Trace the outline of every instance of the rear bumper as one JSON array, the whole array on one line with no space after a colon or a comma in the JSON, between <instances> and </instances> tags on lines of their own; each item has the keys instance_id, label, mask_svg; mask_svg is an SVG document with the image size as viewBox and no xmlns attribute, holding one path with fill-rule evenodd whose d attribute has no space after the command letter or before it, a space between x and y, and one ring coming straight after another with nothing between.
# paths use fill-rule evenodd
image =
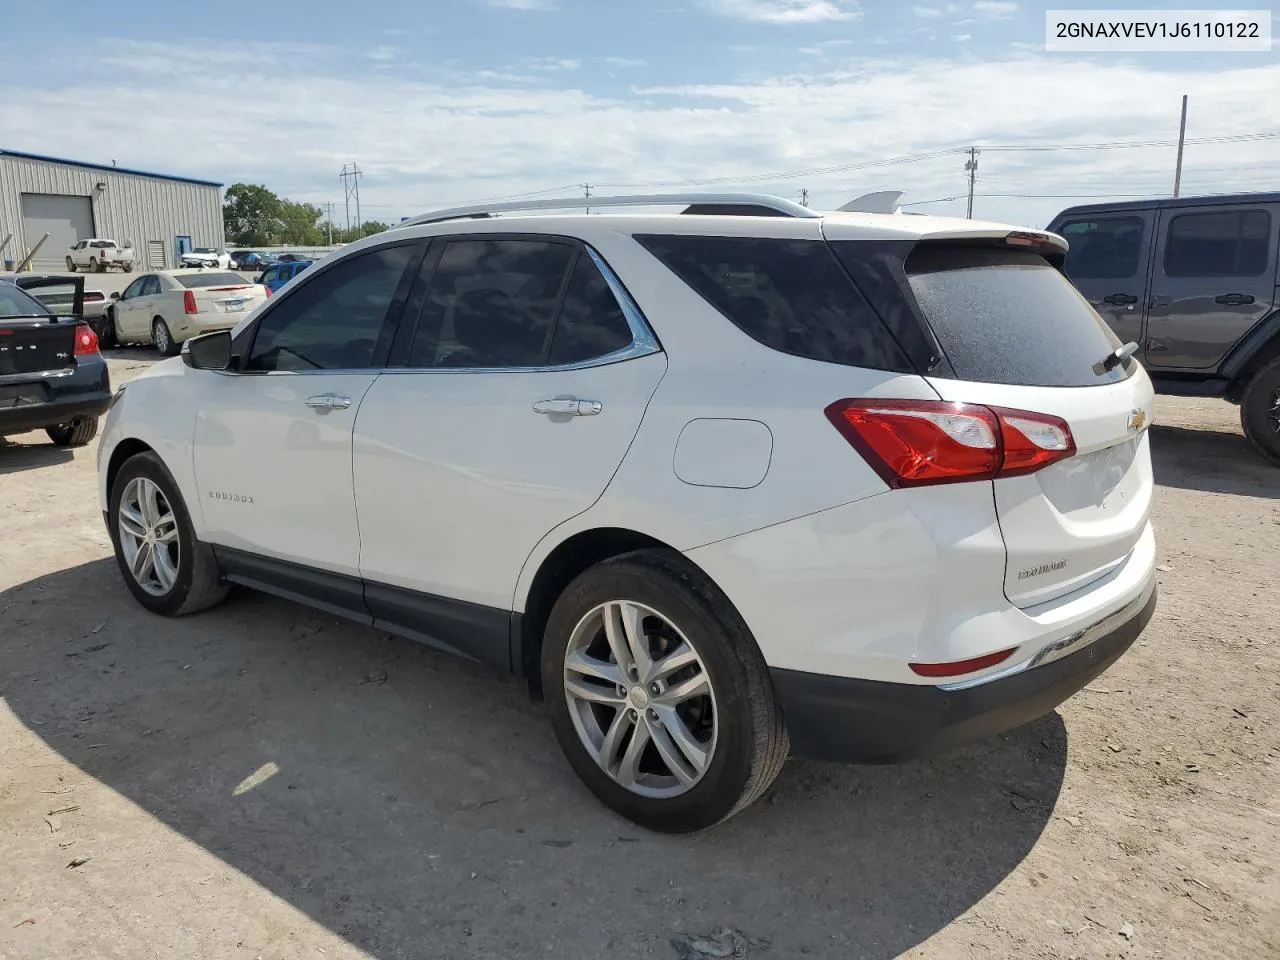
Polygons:
<instances>
[{"instance_id":1,"label":"rear bumper","mask_svg":"<svg viewBox=\"0 0 1280 960\"><path fill-rule=\"evenodd\" d=\"M794 754L818 759L883 763L940 752L1021 726L1048 713L1111 666L1132 645L1152 617L1157 603L1154 579L1136 601L1092 627L1074 642L1084 647L1055 661L988 678L964 688L893 683L815 674L783 669L771 669L773 685L783 710Z\"/></svg>"},{"instance_id":2,"label":"rear bumper","mask_svg":"<svg viewBox=\"0 0 1280 960\"><path fill-rule=\"evenodd\" d=\"M67 423L78 418L97 417L106 412L110 402L110 386L107 364L99 355L91 359L81 359L70 372L27 375L16 375L0 378L0 386L37 385L44 387L47 402L0 408L0 435L20 433Z\"/></svg>"}]
</instances>

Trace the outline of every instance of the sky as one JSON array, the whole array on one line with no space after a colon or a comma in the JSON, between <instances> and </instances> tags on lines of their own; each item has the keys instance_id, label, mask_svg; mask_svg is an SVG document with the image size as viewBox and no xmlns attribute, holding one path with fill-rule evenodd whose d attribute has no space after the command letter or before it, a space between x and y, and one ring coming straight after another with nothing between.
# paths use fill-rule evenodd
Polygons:
<instances>
[{"instance_id":1,"label":"sky","mask_svg":"<svg viewBox=\"0 0 1280 960\"><path fill-rule=\"evenodd\" d=\"M1190 95L1183 194L1280 189L1280 60L1275 53L1046 53L1044 10L1104 7L1104 2L1008 0L305 0L283 4L179 3L167 0L24 3L0 33L0 147L218 181L260 183L291 199L334 205L336 222L345 222L342 165L358 162L363 218L390 221L435 208L515 195L568 196L677 190L760 190L831 209L865 192L898 188L914 213L965 214L965 149L979 146L974 215L1040 227L1065 206L1113 198L1170 194L1182 94ZM1197 8L1263 7L1199 0ZM1090 145L1153 141L1152 146L1099 148ZM1127 9L1171 5L1128 0Z\"/></svg>"}]
</instances>

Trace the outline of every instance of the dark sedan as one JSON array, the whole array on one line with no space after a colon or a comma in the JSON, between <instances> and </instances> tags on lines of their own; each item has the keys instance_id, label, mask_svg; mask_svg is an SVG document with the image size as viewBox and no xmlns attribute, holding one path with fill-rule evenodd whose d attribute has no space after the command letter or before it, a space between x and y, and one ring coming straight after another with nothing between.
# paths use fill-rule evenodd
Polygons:
<instances>
[{"instance_id":1,"label":"dark sedan","mask_svg":"<svg viewBox=\"0 0 1280 960\"><path fill-rule=\"evenodd\" d=\"M248 250L238 250L230 252L231 261L230 265L232 269L244 271L260 271L276 263L276 258L270 254Z\"/></svg>"},{"instance_id":2,"label":"dark sedan","mask_svg":"<svg viewBox=\"0 0 1280 960\"><path fill-rule=\"evenodd\" d=\"M0 280L0 436L44 429L53 442L61 446L81 446L90 442L97 433L99 418L108 408L111 394L107 364L99 351L98 335L75 314L63 314L6 280Z\"/></svg>"}]
</instances>

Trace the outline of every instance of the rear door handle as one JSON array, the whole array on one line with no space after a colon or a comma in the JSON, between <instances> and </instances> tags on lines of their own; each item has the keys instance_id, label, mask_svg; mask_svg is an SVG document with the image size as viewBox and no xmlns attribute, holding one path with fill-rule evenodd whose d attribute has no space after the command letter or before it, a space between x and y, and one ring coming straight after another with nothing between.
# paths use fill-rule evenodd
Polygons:
<instances>
[{"instance_id":1,"label":"rear door handle","mask_svg":"<svg viewBox=\"0 0 1280 960\"><path fill-rule=\"evenodd\" d=\"M1103 303L1111 305L1129 305L1137 303L1139 298L1134 295L1122 293L1117 293L1106 296L1101 299Z\"/></svg>"},{"instance_id":2,"label":"rear door handle","mask_svg":"<svg viewBox=\"0 0 1280 960\"><path fill-rule=\"evenodd\" d=\"M597 401L582 400L575 398L554 398L533 402L532 409L537 413L550 416L593 416L599 414L602 409L602 404Z\"/></svg>"},{"instance_id":3,"label":"rear door handle","mask_svg":"<svg viewBox=\"0 0 1280 960\"><path fill-rule=\"evenodd\" d=\"M343 410L348 409L352 403L351 398L332 394L314 396L307 398L305 402L308 407L320 411Z\"/></svg>"},{"instance_id":4,"label":"rear door handle","mask_svg":"<svg viewBox=\"0 0 1280 960\"><path fill-rule=\"evenodd\" d=\"M1232 294L1222 295L1215 298L1215 303L1226 305L1240 305L1253 304L1255 301L1255 297L1251 295L1239 294L1234 293Z\"/></svg>"}]
</instances>

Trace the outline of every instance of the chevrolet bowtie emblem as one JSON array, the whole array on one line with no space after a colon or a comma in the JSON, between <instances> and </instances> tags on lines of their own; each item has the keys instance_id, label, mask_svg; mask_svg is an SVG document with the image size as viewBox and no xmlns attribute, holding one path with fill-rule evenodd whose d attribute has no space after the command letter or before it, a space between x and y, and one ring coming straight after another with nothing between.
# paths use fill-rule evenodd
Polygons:
<instances>
[{"instance_id":1,"label":"chevrolet bowtie emblem","mask_svg":"<svg viewBox=\"0 0 1280 960\"><path fill-rule=\"evenodd\" d=\"M1131 431L1137 431L1142 429L1147 423L1147 416L1144 410L1140 409L1135 409L1131 411L1128 420L1128 426Z\"/></svg>"}]
</instances>

